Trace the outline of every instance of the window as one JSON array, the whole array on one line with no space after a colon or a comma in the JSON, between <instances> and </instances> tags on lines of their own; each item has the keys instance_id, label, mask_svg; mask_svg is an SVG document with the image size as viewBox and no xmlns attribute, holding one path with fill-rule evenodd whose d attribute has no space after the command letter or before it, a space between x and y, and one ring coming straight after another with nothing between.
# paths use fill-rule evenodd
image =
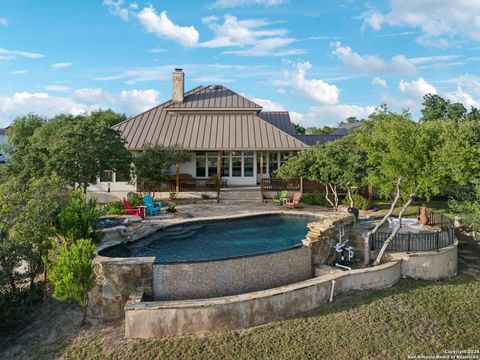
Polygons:
<instances>
[{"instance_id":1,"label":"window","mask_svg":"<svg viewBox=\"0 0 480 360\"><path fill-rule=\"evenodd\" d=\"M196 155L196 177L206 177L206 153L204 152L198 152Z\"/></svg>"},{"instance_id":2,"label":"window","mask_svg":"<svg viewBox=\"0 0 480 360\"><path fill-rule=\"evenodd\" d=\"M118 172L114 174L116 174L116 182L127 182L129 181L128 177L127 177L122 174Z\"/></svg>"},{"instance_id":3,"label":"window","mask_svg":"<svg viewBox=\"0 0 480 360\"><path fill-rule=\"evenodd\" d=\"M100 181L103 182L112 182L113 180L113 172L110 170L105 170L107 171L103 171L100 176Z\"/></svg>"},{"instance_id":4,"label":"window","mask_svg":"<svg viewBox=\"0 0 480 360\"><path fill-rule=\"evenodd\" d=\"M269 173L271 177L276 170L278 169L278 152L269 152L268 158L269 160Z\"/></svg>"},{"instance_id":5,"label":"window","mask_svg":"<svg viewBox=\"0 0 480 360\"><path fill-rule=\"evenodd\" d=\"M232 155L232 160L231 158L232 166L232 176L235 177L241 177L242 175L242 157L240 156L233 156L233 153Z\"/></svg>"},{"instance_id":6,"label":"window","mask_svg":"<svg viewBox=\"0 0 480 360\"><path fill-rule=\"evenodd\" d=\"M229 177L230 175L230 154L229 152L225 152L222 154L221 171L221 176L224 177Z\"/></svg>"},{"instance_id":7,"label":"window","mask_svg":"<svg viewBox=\"0 0 480 360\"><path fill-rule=\"evenodd\" d=\"M254 153L250 151L246 151L245 153L244 151L244 177L252 177L254 174Z\"/></svg>"},{"instance_id":8,"label":"window","mask_svg":"<svg viewBox=\"0 0 480 360\"><path fill-rule=\"evenodd\" d=\"M213 157L210 155L208 155L207 160L208 173L208 177L210 177L217 174L217 160L216 156L214 157Z\"/></svg>"}]
</instances>

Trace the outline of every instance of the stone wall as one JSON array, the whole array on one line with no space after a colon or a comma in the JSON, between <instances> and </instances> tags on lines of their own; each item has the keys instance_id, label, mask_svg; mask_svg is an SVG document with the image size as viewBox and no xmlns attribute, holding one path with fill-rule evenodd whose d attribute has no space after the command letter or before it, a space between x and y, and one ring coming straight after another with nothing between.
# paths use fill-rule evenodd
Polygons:
<instances>
[{"instance_id":1,"label":"stone wall","mask_svg":"<svg viewBox=\"0 0 480 360\"><path fill-rule=\"evenodd\" d=\"M141 302L138 296L130 301L125 308L125 337L130 338L144 338L186 335L198 335L220 331L240 329L272 321L286 318L313 310L328 302L332 287L332 280L335 280L334 296L351 289L375 289L388 287L396 283L400 277L401 269L400 261L383 264L373 269L363 269L346 272L339 271L335 273L268 290L233 296L202 300L154 302Z\"/></svg>"},{"instance_id":2,"label":"stone wall","mask_svg":"<svg viewBox=\"0 0 480 360\"><path fill-rule=\"evenodd\" d=\"M395 254L392 261L373 267L347 271L334 270L318 277L271 289L231 296L199 300L141 302L141 294L131 298L125 307L125 337L130 338L146 338L185 335L198 335L220 331L240 329L304 313L315 309L328 302L333 289L333 296L353 290L379 289L394 285L401 277L409 277L435 280L456 275L457 264L457 243L442 249L438 252L413 254L399 253Z\"/></svg>"},{"instance_id":3,"label":"stone wall","mask_svg":"<svg viewBox=\"0 0 480 360\"><path fill-rule=\"evenodd\" d=\"M161 300L193 299L210 298L237 294L267 289L304 280L312 277L312 269L310 260L311 254L309 247L300 247L284 251L268 254L221 260L187 263L163 264L153 265L153 289L154 299Z\"/></svg>"},{"instance_id":4,"label":"stone wall","mask_svg":"<svg viewBox=\"0 0 480 360\"><path fill-rule=\"evenodd\" d=\"M124 307L131 294L140 289L146 298L152 298L152 268L155 257L134 258L124 259L108 258L97 256L93 263L93 268L96 278L96 282L89 295L89 302L88 315L93 318L112 319L119 318L124 316Z\"/></svg>"},{"instance_id":5,"label":"stone wall","mask_svg":"<svg viewBox=\"0 0 480 360\"><path fill-rule=\"evenodd\" d=\"M325 264L332 265L339 259L339 255L335 250L335 245L339 240L339 231L341 227L345 228L346 234L346 238L351 239L356 239L356 237L351 237L354 225L354 216L350 214L338 213L334 213L327 218L308 224L309 230L305 240L303 242L304 246L311 247L312 265L314 267ZM358 244L352 243L350 244L357 250L362 248Z\"/></svg>"}]
</instances>

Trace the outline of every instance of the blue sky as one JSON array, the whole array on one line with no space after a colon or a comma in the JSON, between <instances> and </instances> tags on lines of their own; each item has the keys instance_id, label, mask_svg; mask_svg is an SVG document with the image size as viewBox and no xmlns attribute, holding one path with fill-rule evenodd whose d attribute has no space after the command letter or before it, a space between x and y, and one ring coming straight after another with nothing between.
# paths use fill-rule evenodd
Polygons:
<instances>
[{"instance_id":1,"label":"blue sky","mask_svg":"<svg viewBox=\"0 0 480 360\"><path fill-rule=\"evenodd\" d=\"M387 103L395 112L407 107L417 118L424 93L435 93L468 106L480 106L480 2L468 0L435 0L345 1L279 0L132 1L124 0L46 1L0 0L0 127L8 125L15 117L32 111L49 117L61 112L78 113L109 107L132 116L171 97L171 73L174 67L182 67L186 73L186 88L211 84L222 84L257 101L267 110L290 110L293 120L308 126L332 125L349 116L367 116L378 104Z\"/></svg>"}]
</instances>

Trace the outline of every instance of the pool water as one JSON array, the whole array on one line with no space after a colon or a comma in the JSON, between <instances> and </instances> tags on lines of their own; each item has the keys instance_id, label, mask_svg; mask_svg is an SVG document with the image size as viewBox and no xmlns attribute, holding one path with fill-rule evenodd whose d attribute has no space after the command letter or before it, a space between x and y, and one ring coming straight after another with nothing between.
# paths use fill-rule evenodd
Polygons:
<instances>
[{"instance_id":1,"label":"pool water","mask_svg":"<svg viewBox=\"0 0 480 360\"><path fill-rule=\"evenodd\" d=\"M222 220L194 222L171 226L160 230L154 234L136 242L118 245L99 252L101 256L116 257L138 257L155 256L155 263L192 262L236 257L280 251L299 246L308 232L307 224L318 219L311 216L287 215L264 215Z\"/></svg>"}]
</instances>

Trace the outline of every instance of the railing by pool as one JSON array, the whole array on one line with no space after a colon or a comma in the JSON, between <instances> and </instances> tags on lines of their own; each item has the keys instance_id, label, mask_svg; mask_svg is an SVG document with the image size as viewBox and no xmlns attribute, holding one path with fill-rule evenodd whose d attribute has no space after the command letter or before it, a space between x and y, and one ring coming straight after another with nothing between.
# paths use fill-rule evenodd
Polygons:
<instances>
[{"instance_id":1,"label":"railing by pool","mask_svg":"<svg viewBox=\"0 0 480 360\"><path fill-rule=\"evenodd\" d=\"M442 213L437 213L431 212L429 215L429 220L428 225L438 226L439 230L435 232L415 233L409 233L398 234L392 239L387 248L388 251L406 252L433 251L438 251L443 248L454 244L455 236L454 221L446 216ZM390 236L391 232L378 232L370 236L369 241L371 250L377 250L381 248L387 238Z\"/></svg>"}]
</instances>

